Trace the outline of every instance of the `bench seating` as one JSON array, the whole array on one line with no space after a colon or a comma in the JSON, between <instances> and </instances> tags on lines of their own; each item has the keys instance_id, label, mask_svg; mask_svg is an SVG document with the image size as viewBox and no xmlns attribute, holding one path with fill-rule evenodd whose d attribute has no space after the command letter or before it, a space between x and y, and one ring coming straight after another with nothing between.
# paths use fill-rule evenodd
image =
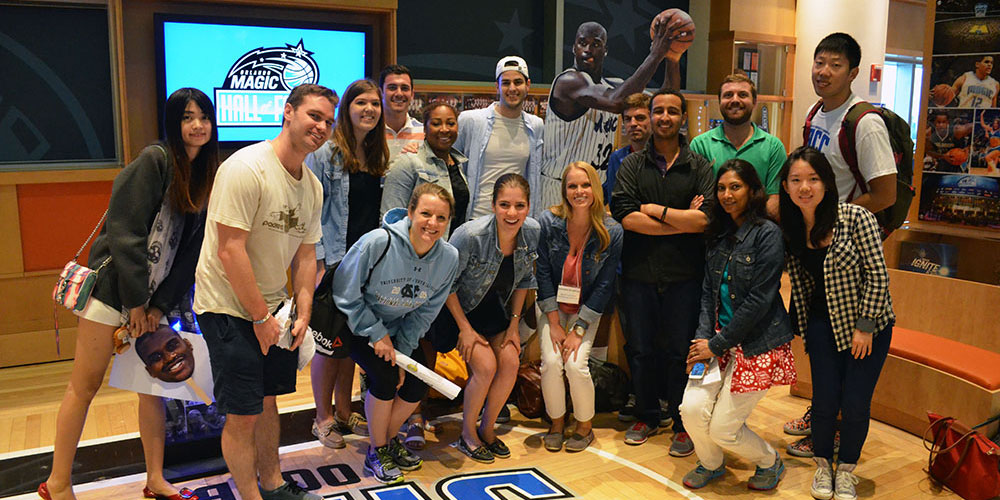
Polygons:
<instances>
[{"instance_id":1,"label":"bench seating","mask_svg":"<svg viewBox=\"0 0 1000 500\"><path fill-rule=\"evenodd\" d=\"M876 419L918 435L929 425L925 414L929 410L954 417L967 425L975 425L1000 412L1000 350L996 347L1000 340L1000 323L996 319L995 309L1000 297L1000 287L895 270L890 270L890 288L897 318L890 350L872 401L872 416ZM808 360L802 348L801 340L797 338L793 343L800 381L792 388L792 394L807 397L812 396ZM781 291L787 295L787 277ZM995 424L985 431L990 434L996 430ZM933 328L933 333L923 330Z\"/></svg>"}]
</instances>

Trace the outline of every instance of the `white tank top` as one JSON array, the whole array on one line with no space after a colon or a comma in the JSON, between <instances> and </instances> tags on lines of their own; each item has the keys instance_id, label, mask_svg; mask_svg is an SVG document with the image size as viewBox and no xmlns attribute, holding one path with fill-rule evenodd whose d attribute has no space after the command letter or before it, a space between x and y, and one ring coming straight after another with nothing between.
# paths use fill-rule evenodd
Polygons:
<instances>
[{"instance_id":1,"label":"white tank top","mask_svg":"<svg viewBox=\"0 0 1000 500\"><path fill-rule=\"evenodd\" d=\"M584 161L589 163L598 171L601 181L605 180L609 156L614 151L619 127L619 115L611 112L588 108L584 114L570 121L563 120L550 108L546 114L544 124L542 165L541 170L542 174L550 178L561 179L562 170L572 161ZM612 88L607 79L602 78L601 83L595 84L588 73L580 72L589 84ZM578 72L573 68L568 68L553 80L553 89L558 78L570 72ZM550 89L549 102L553 98Z\"/></svg>"},{"instance_id":2,"label":"white tank top","mask_svg":"<svg viewBox=\"0 0 1000 500\"><path fill-rule=\"evenodd\" d=\"M985 80L980 80L976 75L974 71L965 72L965 81L958 95L959 101L958 107L970 107L975 108L990 107L993 99L997 92L998 81L988 75Z\"/></svg>"}]
</instances>

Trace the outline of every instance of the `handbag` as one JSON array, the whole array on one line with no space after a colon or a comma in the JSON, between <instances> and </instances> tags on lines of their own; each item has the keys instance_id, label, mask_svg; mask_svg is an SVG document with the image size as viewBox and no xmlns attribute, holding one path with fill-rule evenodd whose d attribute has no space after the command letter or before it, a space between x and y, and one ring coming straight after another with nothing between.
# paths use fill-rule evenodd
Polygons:
<instances>
[{"instance_id":1,"label":"handbag","mask_svg":"<svg viewBox=\"0 0 1000 500\"><path fill-rule=\"evenodd\" d=\"M338 261L327 270L315 291L313 297L313 303L309 326L313 331L316 351L321 354L333 357L345 357L339 355L349 343L351 335L347 326L347 317L335 304L333 295L332 284L335 273L342 261ZM391 246L392 236L388 230L384 229L389 237L385 248L373 266L369 270L361 289L362 296L374 270L382 260Z\"/></svg>"},{"instance_id":2,"label":"handbag","mask_svg":"<svg viewBox=\"0 0 1000 500\"><path fill-rule=\"evenodd\" d=\"M73 311L81 311L85 308L97 279L99 272L112 260L109 255L97 268L92 270L77 263L80 255L100 228L107 216L106 210L97 225L70 261L65 266L58 279L52 294L53 301Z\"/></svg>"},{"instance_id":3,"label":"handbag","mask_svg":"<svg viewBox=\"0 0 1000 500\"><path fill-rule=\"evenodd\" d=\"M544 402L541 387L541 376L540 371L541 361L533 361L520 365L517 376L514 390L516 398L516 405L520 413L527 418L540 418L544 413Z\"/></svg>"},{"instance_id":4,"label":"handbag","mask_svg":"<svg viewBox=\"0 0 1000 500\"><path fill-rule=\"evenodd\" d=\"M945 417L928 411L929 426L923 435L924 445L929 452L928 467L927 471L931 478L967 500L986 500L1000 495L1000 447L975 430L1000 419L1000 414L970 429L951 417ZM932 435L932 440L928 439L928 434Z\"/></svg>"}]
</instances>

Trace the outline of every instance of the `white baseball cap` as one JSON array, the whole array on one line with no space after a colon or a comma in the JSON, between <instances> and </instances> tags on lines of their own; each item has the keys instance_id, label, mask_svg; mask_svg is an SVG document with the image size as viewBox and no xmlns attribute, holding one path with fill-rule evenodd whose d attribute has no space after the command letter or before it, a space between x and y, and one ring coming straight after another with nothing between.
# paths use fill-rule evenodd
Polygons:
<instances>
[{"instance_id":1,"label":"white baseball cap","mask_svg":"<svg viewBox=\"0 0 1000 500\"><path fill-rule=\"evenodd\" d=\"M495 80L499 78L503 72L511 70L520 72L526 79L530 79L526 62L521 57L515 56L506 56L499 60L496 66Z\"/></svg>"}]
</instances>

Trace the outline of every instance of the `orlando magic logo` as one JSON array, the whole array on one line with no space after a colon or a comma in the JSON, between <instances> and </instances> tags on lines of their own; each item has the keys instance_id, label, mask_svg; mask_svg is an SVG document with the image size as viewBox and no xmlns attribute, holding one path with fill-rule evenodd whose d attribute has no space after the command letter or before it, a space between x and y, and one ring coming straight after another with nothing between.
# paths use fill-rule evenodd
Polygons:
<instances>
[{"instance_id":1,"label":"orlando magic logo","mask_svg":"<svg viewBox=\"0 0 1000 500\"><path fill-rule=\"evenodd\" d=\"M319 69L311 51L306 50L301 39L296 45L287 44L283 47L259 47L245 53L231 66L221 87L215 89L218 126L281 126L282 112L285 99L292 88L305 83L317 83L319 79Z\"/></svg>"}]
</instances>

